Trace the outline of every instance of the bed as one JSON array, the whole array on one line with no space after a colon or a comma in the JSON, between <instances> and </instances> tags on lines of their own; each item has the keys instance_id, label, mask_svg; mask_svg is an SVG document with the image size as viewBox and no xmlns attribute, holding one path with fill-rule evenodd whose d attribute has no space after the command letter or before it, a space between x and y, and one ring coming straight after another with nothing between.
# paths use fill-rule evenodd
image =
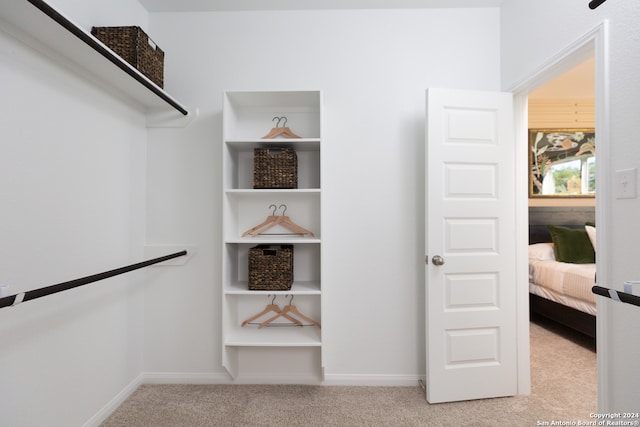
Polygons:
<instances>
[{"instance_id":1,"label":"bed","mask_svg":"<svg viewBox=\"0 0 640 427\"><path fill-rule=\"evenodd\" d=\"M595 227L584 225L593 222L593 208L539 208L532 211L530 207L529 245L529 276L530 314L532 319L538 316L547 318L594 338L596 313L595 296L591 291L596 279L595 251L592 239L595 239Z\"/></svg>"}]
</instances>

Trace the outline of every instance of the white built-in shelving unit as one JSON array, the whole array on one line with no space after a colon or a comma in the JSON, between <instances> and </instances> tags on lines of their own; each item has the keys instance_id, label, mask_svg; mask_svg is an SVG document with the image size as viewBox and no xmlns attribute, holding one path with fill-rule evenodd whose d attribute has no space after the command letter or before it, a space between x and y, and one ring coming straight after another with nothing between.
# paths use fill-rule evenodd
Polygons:
<instances>
[{"instance_id":1,"label":"white built-in shelving unit","mask_svg":"<svg viewBox=\"0 0 640 427\"><path fill-rule=\"evenodd\" d=\"M279 366L269 366L268 360L281 359L282 353L276 358L267 356L275 347L285 352L290 348L299 359L301 350L310 352L309 358L321 364L322 333L320 328L314 326L268 327L261 329L254 325L240 326L244 320L259 312L275 298L275 303L283 307L293 296L293 304L307 315L321 322L322 277L321 158L321 95L320 91L252 92L229 91L224 94L223 181L222 337L223 365L234 379L243 374L243 361L260 359L264 372L278 372ZM262 291L248 290L248 250L259 244L292 244L294 248L294 282L290 291ZM298 189L253 189L253 150L257 147L291 147L295 149L298 161ZM273 212L269 205L287 205L286 215L298 224L312 231L315 237L281 234L242 237L243 232L260 223ZM296 139L262 139L275 125L272 118L287 116L287 127L302 138ZM316 372L321 374L321 366L316 366Z\"/></svg>"}]
</instances>

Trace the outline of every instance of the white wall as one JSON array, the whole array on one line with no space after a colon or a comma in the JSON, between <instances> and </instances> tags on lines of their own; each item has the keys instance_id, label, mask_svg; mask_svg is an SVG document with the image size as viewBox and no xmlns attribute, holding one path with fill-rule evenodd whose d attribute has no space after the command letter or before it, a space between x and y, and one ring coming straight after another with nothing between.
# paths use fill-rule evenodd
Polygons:
<instances>
[{"instance_id":1,"label":"white wall","mask_svg":"<svg viewBox=\"0 0 640 427\"><path fill-rule=\"evenodd\" d=\"M198 106L201 116L186 130L151 130L148 157L148 243L187 243L197 245L197 253L186 267L157 278L146 290L144 370L159 378L218 380L226 378L221 363L220 325L221 193L222 94L224 90L322 90L324 99L323 149L325 156L323 189L324 301L324 363L328 381L336 383L412 383L424 372L424 169L424 101L426 87L497 90L499 86L499 9L428 9L417 10L160 13L150 15L150 29L156 42L166 51L166 88L188 105Z\"/></svg>"},{"instance_id":2,"label":"white wall","mask_svg":"<svg viewBox=\"0 0 640 427\"><path fill-rule=\"evenodd\" d=\"M146 133L143 115L66 67L47 58L8 35L0 25L0 200L0 283L10 284L12 294L62 282L126 265L141 259L143 255ZM142 325L144 274L133 273L0 310L0 423L4 426L79 426L95 416L118 394L139 377L142 365Z\"/></svg>"},{"instance_id":3,"label":"white wall","mask_svg":"<svg viewBox=\"0 0 640 427\"><path fill-rule=\"evenodd\" d=\"M640 86L634 76L640 62L636 26L640 13L634 0L609 1L595 11L569 2L505 0L502 9L370 11L241 12L186 14L154 14L149 21L137 2L95 3L61 0L51 2L87 29L92 25L141 24L166 52L166 86L169 92L201 110L200 118L185 130L151 130L146 154L144 117L93 85L0 32L2 99L0 106L2 194L0 280L18 292L122 265L141 255L145 229L147 243L192 243L199 250L187 267L170 270L153 269L0 311L0 411L3 423L13 425L77 425L87 420L143 371L222 378L219 320L221 95L223 90L321 89L324 95L325 178L324 188L326 264L325 285L325 364L329 378L337 382L395 382L424 374L423 186L424 90L428 87L487 89L509 88L532 74L538 66L608 17L611 23L611 170L638 166L640 147L635 142ZM638 323L639 310L620 305L611 308L606 332L617 346L606 355L608 411L632 410L639 399L634 372L618 366L632 367L640 355L640 339L628 325ZM639 199L617 200L611 191L598 197L608 208L610 224L599 225L599 238L608 240L610 267L604 284L620 289L623 280L638 279L633 243L640 235L636 226ZM146 193L147 217L142 200Z\"/></svg>"},{"instance_id":4,"label":"white wall","mask_svg":"<svg viewBox=\"0 0 640 427\"><path fill-rule=\"evenodd\" d=\"M640 66L640 37L637 31L637 24L640 20L640 8L635 0L608 1L594 11L588 9L587 2L582 3L541 0L534 2L522 0L505 0L502 7L501 35L502 45L502 87L507 89L529 78L540 66L608 18L610 25L609 65L610 109L610 132L608 140L599 142L600 146L609 143L610 161L609 183L613 184L613 172L620 169L637 168L640 164L640 146L637 142L638 126L637 116L640 111L640 85L637 78L637 71ZM640 400L640 390L637 386L640 375L635 367L640 357L640 329L633 326L640 324L640 309L600 298L598 311L606 326L598 340L610 345L599 345L600 373L600 412L614 412L637 411ZM624 281L639 279L637 242L640 238L640 229L637 225L640 199L617 199L612 184L606 191L597 193L597 204L605 208L607 223L598 225L598 240L608 249L606 254L597 254L606 265L605 273L598 272L598 281L601 286L622 290Z\"/></svg>"},{"instance_id":5,"label":"white wall","mask_svg":"<svg viewBox=\"0 0 640 427\"><path fill-rule=\"evenodd\" d=\"M137 0L109 0L108 2L101 0L47 0L48 4L57 10L63 13L77 25L90 32L92 26L140 26L143 30L147 31L148 27L148 13Z\"/></svg>"}]
</instances>

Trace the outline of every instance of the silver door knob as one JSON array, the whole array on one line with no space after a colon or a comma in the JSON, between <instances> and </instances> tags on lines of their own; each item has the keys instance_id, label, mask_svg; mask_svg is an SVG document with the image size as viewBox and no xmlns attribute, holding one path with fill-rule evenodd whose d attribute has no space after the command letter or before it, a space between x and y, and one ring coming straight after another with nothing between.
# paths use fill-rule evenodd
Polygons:
<instances>
[{"instance_id":1,"label":"silver door knob","mask_svg":"<svg viewBox=\"0 0 640 427\"><path fill-rule=\"evenodd\" d=\"M432 263L437 266L440 266L444 264L445 263L444 258L438 255L437 255L432 258Z\"/></svg>"}]
</instances>

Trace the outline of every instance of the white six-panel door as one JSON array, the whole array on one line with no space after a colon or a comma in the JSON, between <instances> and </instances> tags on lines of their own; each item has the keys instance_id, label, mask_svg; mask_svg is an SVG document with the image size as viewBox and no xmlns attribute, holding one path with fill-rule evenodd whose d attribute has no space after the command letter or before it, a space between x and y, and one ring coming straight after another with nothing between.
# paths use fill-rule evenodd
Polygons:
<instances>
[{"instance_id":1,"label":"white six-panel door","mask_svg":"<svg viewBox=\"0 0 640 427\"><path fill-rule=\"evenodd\" d=\"M428 89L427 94L426 160L426 287L427 373L426 392L429 403L465 400L513 395L517 394L516 289L515 191L514 142L512 95L505 93Z\"/></svg>"}]
</instances>

